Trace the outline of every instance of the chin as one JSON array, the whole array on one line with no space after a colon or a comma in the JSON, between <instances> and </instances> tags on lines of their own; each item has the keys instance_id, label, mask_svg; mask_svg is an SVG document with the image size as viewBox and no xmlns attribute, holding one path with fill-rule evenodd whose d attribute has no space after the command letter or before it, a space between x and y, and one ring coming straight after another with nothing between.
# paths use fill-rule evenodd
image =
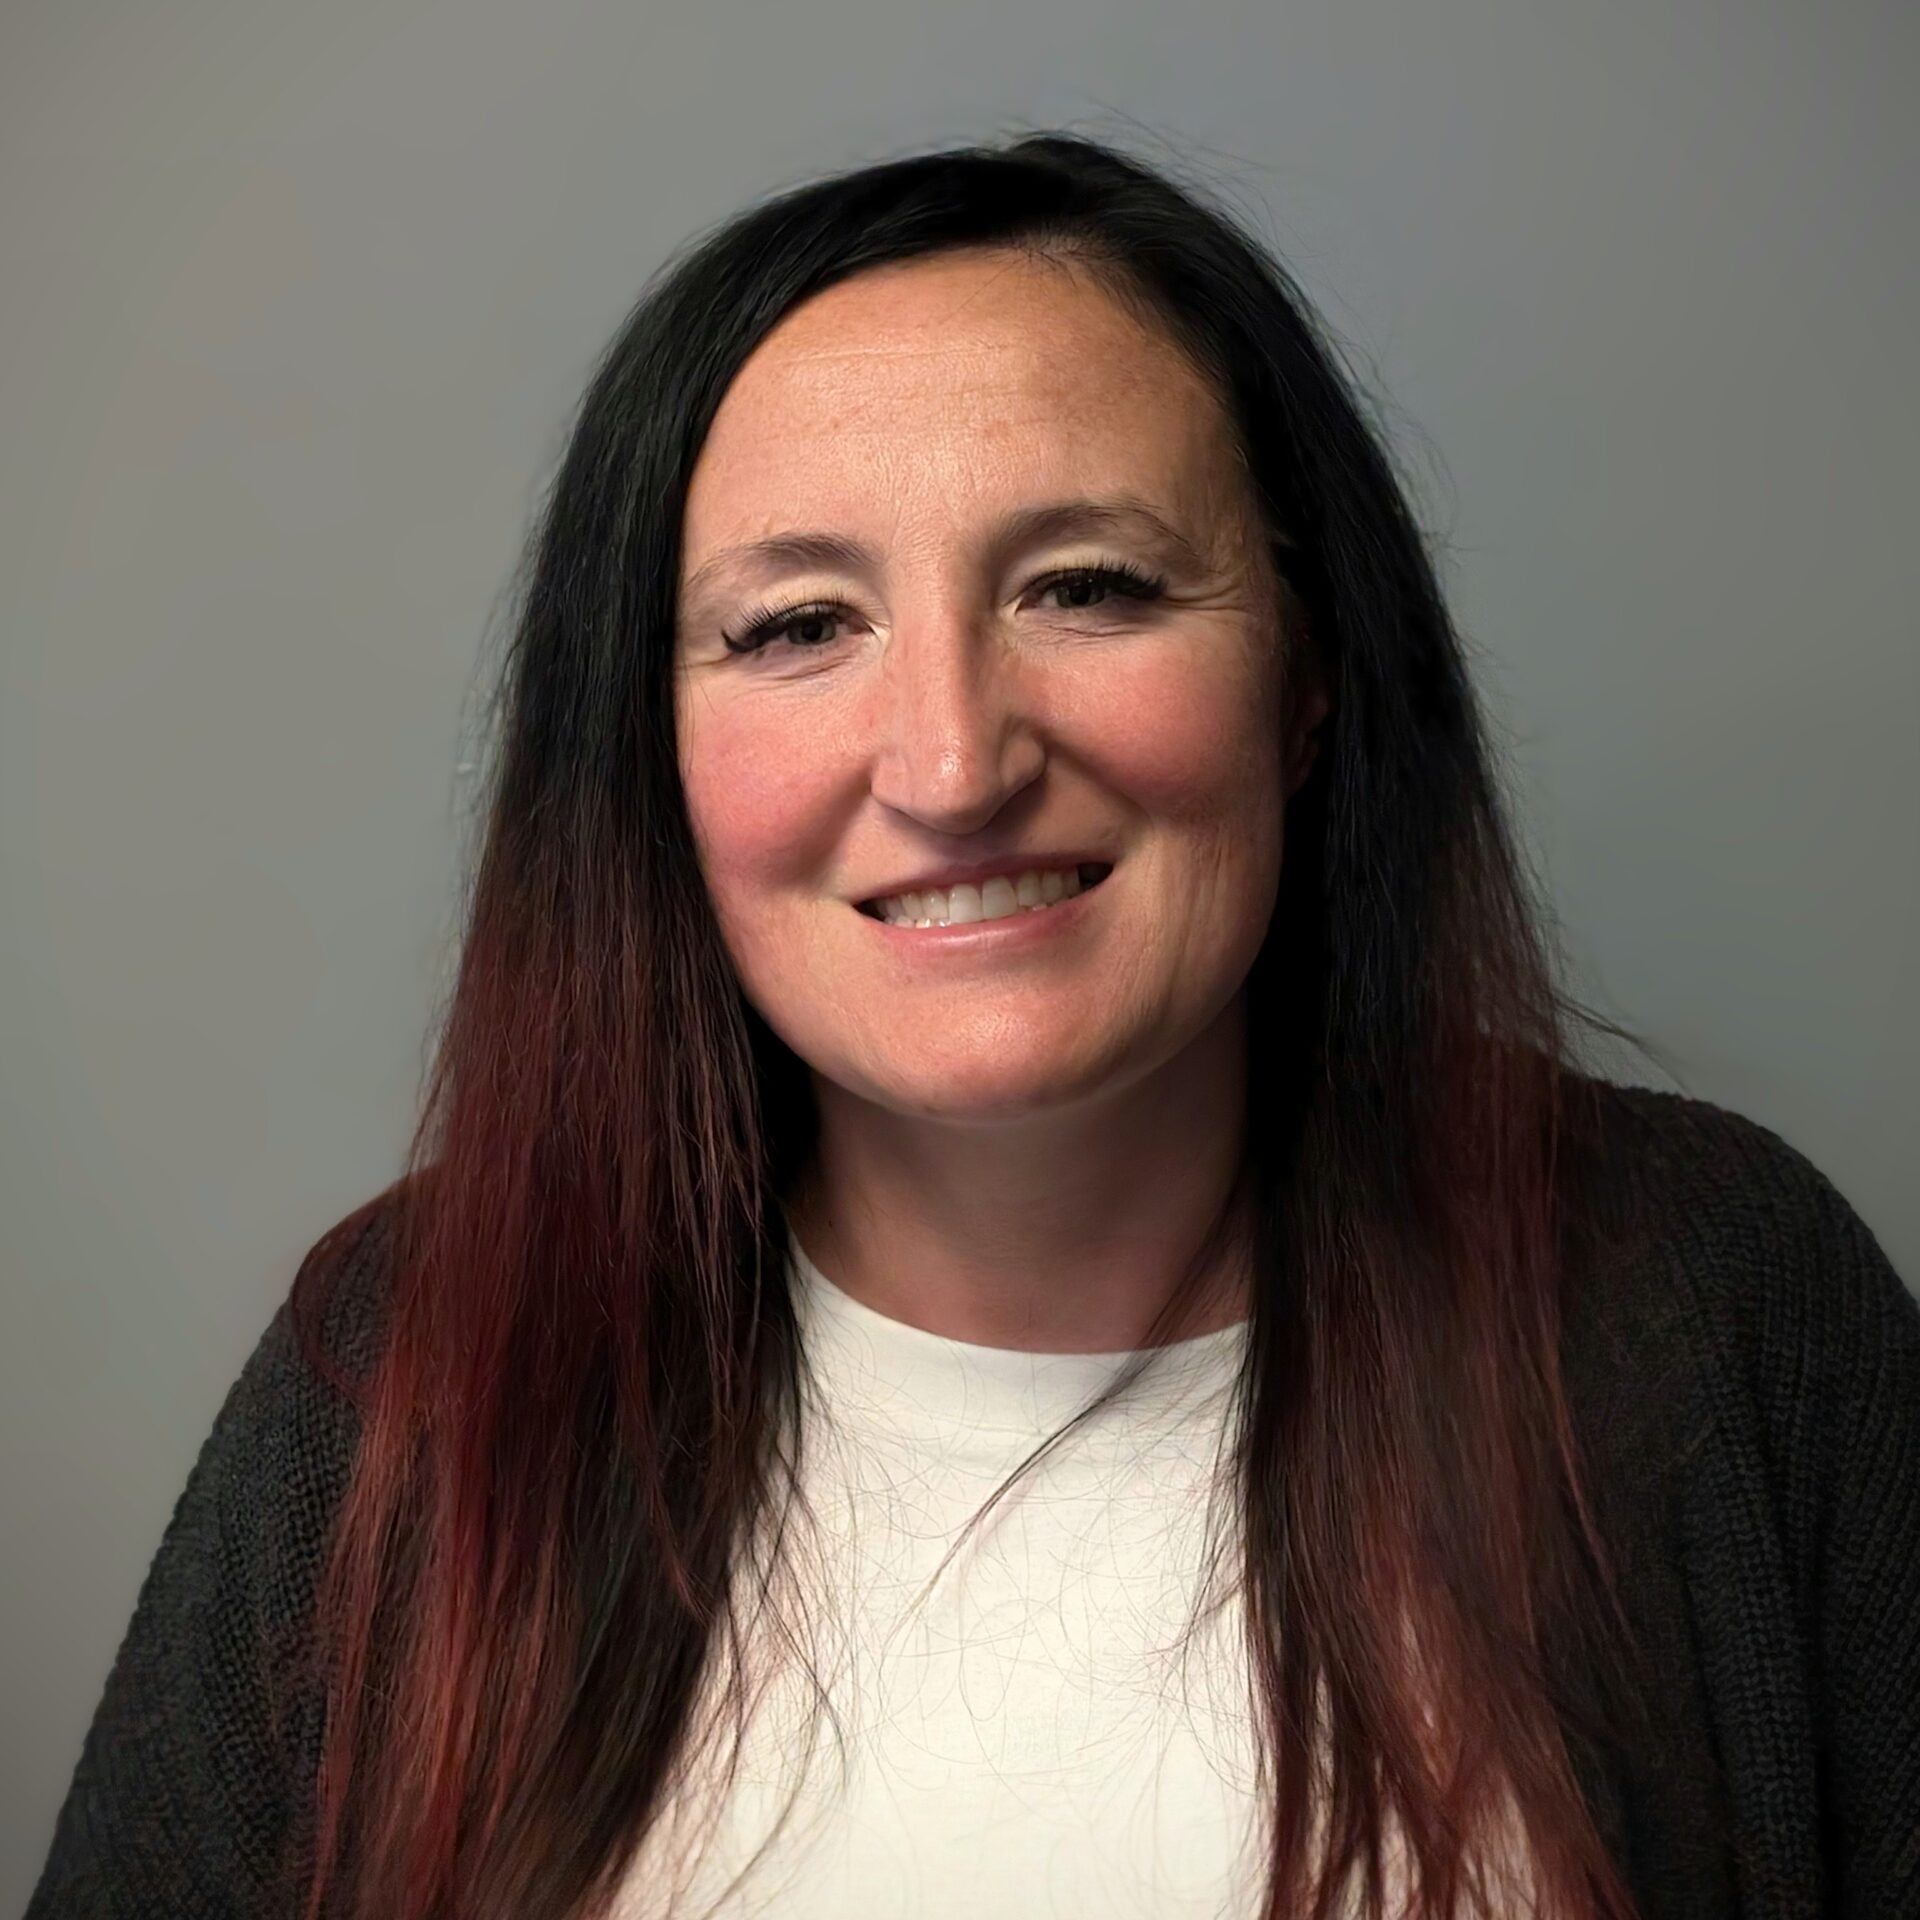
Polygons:
<instances>
[{"instance_id":1,"label":"chin","mask_svg":"<svg viewBox=\"0 0 1920 1920\"><path fill-rule=\"evenodd\" d=\"M970 1058L928 1059L897 1063L890 1072L882 1062L869 1061L866 1072L843 1084L866 1087L868 1099L904 1116L951 1121L958 1124L1004 1122L1057 1109L1082 1100L1109 1076L1082 1057L1028 1058L1014 1065L984 1052Z\"/></svg>"}]
</instances>

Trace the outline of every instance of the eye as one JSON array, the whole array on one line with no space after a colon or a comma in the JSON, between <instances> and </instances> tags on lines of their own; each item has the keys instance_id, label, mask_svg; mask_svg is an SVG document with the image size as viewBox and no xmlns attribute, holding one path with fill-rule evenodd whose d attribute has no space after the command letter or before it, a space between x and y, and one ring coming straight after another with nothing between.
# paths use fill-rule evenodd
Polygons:
<instances>
[{"instance_id":1,"label":"eye","mask_svg":"<svg viewBox=\"0 0 1920 1920\"><path fill-rule=\"evenodd\" d=\"M831 602L808 602L758 609L748 615L744 627L736 634L722 633L723 642L730 652L751 655L794 629L813 629L834 624L842 610ZM817 638L786 642L799 650L820 650L826 643Z\"/></svg>"},{"instance_id":2,"label":"eye","mask_svg":"<svg viewBox=\"0 0 1920 1920\"><path fill-rule=\"evenodd\" d=\"M1165 590L1166 582L1163 577L1149 575L1124 562L1107 562L1096 565L1066 570L1047 577L1037 584L1042 595L1064 591L1075 593L1109 593L1142 603L1158 599ZM1072 607L1055 609L1061 611L1093 611L1084 601Z\"/></svg>"},{"instance_id":3,"label":"eye","mask_svg":"<svg viewBox=\"0 0 1920 1920\"><path fill-rule=\"evenodd\" d=\"M845 610L835 602L814 601L759 608L750 613L739 632L721 635L728 650L738 654L755 654L777 639L797 651L822 651L832 642L818 631L836 625ZM1064 592L1076 595L1112 595L1141 604L1156 600L1165 592L1165 578L1146 573L1125 562L1105 562L1095 565L1063 570L1042 578L1030 591L1044 595ZM1096 611L1098 606L1080 598L1075 605L1052 609L1057 612Z\"/></svg>"}]
</instances>

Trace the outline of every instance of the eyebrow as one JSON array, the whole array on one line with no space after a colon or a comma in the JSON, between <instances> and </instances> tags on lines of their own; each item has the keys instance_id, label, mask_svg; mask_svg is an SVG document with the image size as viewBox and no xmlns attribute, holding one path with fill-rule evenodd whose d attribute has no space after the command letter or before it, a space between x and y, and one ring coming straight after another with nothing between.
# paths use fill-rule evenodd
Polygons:
<instances>
[{"instance_id":1,"label":"eyebrow","mask_svg":"<svg viewBox=\"0 0 1920 1920\"><path fill-rule=\"evenodd\" d=\"M1019 509L1004 517L992 532L988 551L1001 558L1023 547L1076 534L1138 532L1156 540L1184 565L1198 571L1206 564L1194 545L1165 515L1137 495L1123 494L1065 500ZM879 557L862 542L830 532L800 531L778 534L723 549L704 562L688 579L682 599L689 605L728 572L738 572L743 585L786 568L815 566L855 572L878 569Z\"/></svg>"}]
</instances>

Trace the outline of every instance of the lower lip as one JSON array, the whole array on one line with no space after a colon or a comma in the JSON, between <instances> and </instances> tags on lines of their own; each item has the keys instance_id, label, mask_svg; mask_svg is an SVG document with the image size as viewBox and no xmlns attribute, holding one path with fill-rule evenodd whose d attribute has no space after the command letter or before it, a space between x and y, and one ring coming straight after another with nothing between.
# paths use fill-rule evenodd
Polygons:
<instances>
[{"instance_id":1,"label":"lower lip","mask_svg":"<svg viewBox=\"0 0 1920 1920\"><path fill-rule=\"evenodd\" d=\"M985 921L923 927L881 920L851 908L867 927L906 948L954 953L1021 948L1081 925L1091 904L1112 882L1111 870L1102 880L1074 895L1045 908L1020 912Z\"/></svg>"}]
</instances>

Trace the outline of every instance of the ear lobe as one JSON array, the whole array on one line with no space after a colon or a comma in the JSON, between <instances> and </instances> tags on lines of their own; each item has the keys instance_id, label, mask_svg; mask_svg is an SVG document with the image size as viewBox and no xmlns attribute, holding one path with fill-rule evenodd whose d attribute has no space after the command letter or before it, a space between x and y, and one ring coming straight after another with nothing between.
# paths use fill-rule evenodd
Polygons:
<instances>
[{"instance_id":1,"label":"ear lobe","mask_svg":"<svg viewBox=\"0 0 1920 1920\"><path fill-rule=\"evenodd\" d=\"M1332 699L1322 683L1316 679L1303 688L1296 697L1287 733L1287 750L1289 766L1288 793L1295 791L1309 776L1319 750L1319 730L1331 709Z\"/></svg>"}]
</instances>

